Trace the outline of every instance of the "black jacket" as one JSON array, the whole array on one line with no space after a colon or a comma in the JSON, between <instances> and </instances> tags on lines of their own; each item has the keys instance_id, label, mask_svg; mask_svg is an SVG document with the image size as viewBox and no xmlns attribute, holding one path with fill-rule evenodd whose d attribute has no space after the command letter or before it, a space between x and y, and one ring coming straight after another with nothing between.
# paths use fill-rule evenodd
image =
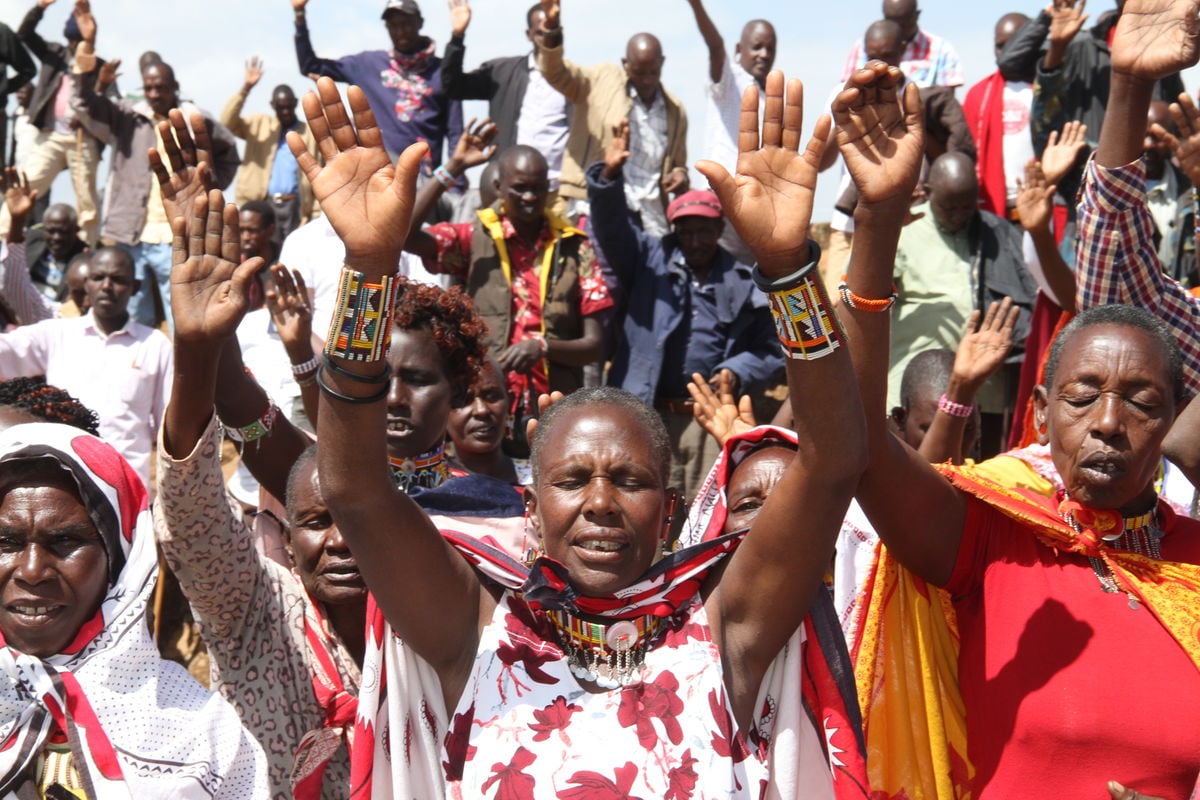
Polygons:
<instances>
[{"instance_id":1,"label":"black jacket","mask_svg":"<svg viewBox=\"0 0 1200 800\"><path fill-rule=\"evenodd\" d=\"M71 68L71 53L65 45L55 42L47 42L35 31L44 16L45 9L36 4L22 20L18 34L23 43L43 65L28 108L29 122L44 132L54 131L53 105L63 77ZM106 88L104 94L114 99L119 97L115 83ZM98 59L97 68L105 62Z\"/></svg>"},{"instance_id":2,"label":"black jacket","mask_svg":"<svg viewBox=\"0 0 1200 800\"><path fill-rule=\"evenodd\" d=\"M489 116L498 127L496 143L499 153L516 144L517 125L529 81L528 55L506 57L487 61L471 72L462 72L466 46L462 37L452 37L445 47L441 71L443 89L449 98L460 100L489 100ZM455 143L448 143L452 150Z\"/></svg>"}]
</instances>

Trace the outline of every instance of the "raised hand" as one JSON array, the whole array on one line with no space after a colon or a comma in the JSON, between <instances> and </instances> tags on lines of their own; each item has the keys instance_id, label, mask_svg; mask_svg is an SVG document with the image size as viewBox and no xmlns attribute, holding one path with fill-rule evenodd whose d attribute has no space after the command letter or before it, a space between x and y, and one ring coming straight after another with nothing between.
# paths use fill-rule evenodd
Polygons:
<instances>
[{"instance_id":1,"label":"raised hand","mask_svg":"<svg viewBox=\"0 0 1200 800\"><path fill-rule=\"evenodd\" d=\"M294 12L302 12L305 10L308 0L291 0L291 2Z\"/></svg>"},{"instance_id":2,"label":"raised hand","mask_svg":"<svg viewBox=\"0 0 1200 800\"><path fill-rule=\"evenodd\" d=\"M280 263L270 267L275 287L266 293L265 302L283 345L286 349L311 347L312 325L312 310L305 281L298 271L290 270Z\"/></svg>"},{"instance_id":3,"label":"raised hand","mask_svg":"<svg viewBox=\"0 0 1200 800\"><path fill-rule=\"evenodd\" d=\"M690 181L687 169L683 167L676 167L661 180L662 191L669 196L675 196L688 190Z\"/></svg>"},{"instance_id":4,"label":"raised hand","mask_svg":"<svg viewBox=\"0 0 1200 800\"><path fill-rule=\"evenodd\" d=\"M150 166L159 183L162 200L168 220L188 216L191 212L193 201L198 197L206 195L215 185L212 163L212 147L204 118L198 113L192 113L190 120L192 129L190 133L182 112L172 108L168 114L169 121L159 123L158 131L163 144L162 151L151 149L148 154Z\"/></svg>"},{"instance_id":5,"label":"raised hand","mask_svg":"<svg viewBox=\"0 0 1200 800\"><path fill-rule=\"evenodd\" d=\"M300 168L309 180L323 211L346 248L346 265L377 278L395 271L409 228L413 205L415 183L421 160L428 150L427 143L409 145L394 166L383 145L382 136L362 90L355 86L348 87L347 97L354 120L353 125L332 79L323 76L317 83L317 93L309 92L303 98L304 111L325 163L321 166L305 146L302 138L294 131L287 133L287 140Z\"/></svg>"},{"instance_id":6,"label":"raised hand","mask_svg":"<svg viewBox=\"0 0 1200 800\"><path fill-rule=\"evenodd\" d=\"M1019 182L1019 190L1016 206L1021 225L1026 231L1049 230L1053 207L1052 197L1057 187L1049 182L1037 159L1031 159L1025 166L1024 179Z\"/></svg>"},{"instance_id":7,"label":"raised hand","mask_svg":"<svg viewBox=\"0 0 1200 800\"><path fill-rule=\"evenodd\" d=\"M984 315L978 310L973 311L968 321L965 333L957 349L952 374L961 386L975 392L1002 366L1012 344L1014 330L1020 310L1012 304L1011 298L1005 297L1002 301L991 303Z\"/></svg>"},{"instance_id":8,"label":"raised hand","mask_svg":"<svg viewBox=\"0 0 1200 800\"><path fill-rule=\"evenodd\" d=\"M624 165L630 156L629 146L630 138L630 129L628 120L623 118L618 124L612 126L612 137L606 149L604 156L604 167L603 174L604 178L611 181L621 174Z\"/></svg>"},{"instance_id":9,"label":"raised hand","mask_svg":"<svg viewBox=\"0 0 1200 800\"><path fill-rule=\"evenodd\" d=\"M735 399L732 389L732 373L726 369L720 371L717 377L717 387L715 391L700 373L693 373L687 389L694 402L693 413L697 422L722 446L729 437L751 430L757 424L752 407L751 396L743 395L739 400Z\"/></svg>"},{"instance_id":10,"label":"raised hand","mask_svg":"<svg viewBox=\"0 0 1200 800\"><path fill-rule=\"evenodd\" d=\"M239 264L240 256L238 210L234 204L225 205L221 191L213 190L206 195L196 196L187 215L172 218L173 242L173 265L171 273L171 300L177 342L218 348L233 334L248 308L247 289L256 272L264 266L263 258L256 257Z\"/></svg>"},{"instance_id":11,"label":"raised hand","mask_svg":"<svg viewBox=\"0 0 1200 800\"><path fill-rule=\"evenodd\" d=\"M1159 79L1194 65L1200 52L1200 0L1127 0L1115 28L1111 48L1113 71L1148 81Z\"/></svg>"},{"instance_id":12,"label":"raised hand","mask_svg":"<svg viewBox=\"0 0 1200 800\"><path fill-rule=\"evenodd\" d=\"M544 18L542 25L545 30L557 30L560 26L561 5L560 0L540 0Z\"/></svg>"},{"instance_id":13,"label":"raised hand","mask_svg":"<svg viewBox=\"0 0 1200 800\"><path fill-rule=\"evenodd\" d=\"M5 201L11 217L14 221L13 227L21 227L16 223L25 219L32 210L38 195L36 189L30 189L27 177L23 173L19 173L15 167L6 167L0 175L0 189L3 193Z\"/></svg>"},{"instance_id":14,"label":"raised hand","mask_svg":"<svg viewBox=\"0 0 1200 800\"><path fill-rule=\"evenodd\" d=\"M1072 2L1056 3L1051 12L1051 20L1048 38L1052 44L1065 45L1072 41L1086 22L1089 17L1083 13L1087 0L1080 0L1077 4Z\"/></svg>"},{"instance_id":15,"label":"raised hand","mask_svg":"<svg viewBox=\"0 0 1200 800\"><path fill-rule=\"evenodd\" d=\"M786 98L784 74L777 70L768 75L760 141L758 87L753 83L743 94L740 121L737 175L732 177L722 165L703 159L696 166L720 198L726 215L743 241L753 253L763 274L775 278L788 274L806 264L810 258L808 235L820 158L830 133L828 117L821 116L811 140L803 152L799 151L802 122L803 86L797 78L787 82Z\"/></svg>"},{"instance_id":16,"label":"raised hand","mask_svg":"<svg viewBox=\"0 0 1200 800\"><path fill-rule=\"evenodd\" d=\"M84 42L94 45L96 40L97 30L97 24L90 8L89 0L76 0L72 13L79 28L81 36Z\"/></svg>"},{"instance_id":17,"label":"raised hand","mask_svg":"<svg viewBox=\"0 0 1200 800\"><path fill-rule=\"evenodd\" d=\"M454 168L446 167L454 174L460 174L467 169L487 163L495 153L498 146L493 143L498 133L498 127L489 117L479 121L473 118L465 128L450 159L454 164Z\"/></svg>"},{"instance_id":18,"label":"raised hand","mask_svg":"<svg viewBox=\"0 0 1200 800\"><path fill-rule=\"evenodd\" d=\"M122 60L118 58L106 61L99 66L96 84L97 84L97 93L109 86L114 84L120 75L118 71Z\"/></svg>"},{"instance_id":19,"label":"raised hand","mask_svg":"<svg viewBox=\"0 0 1200 800\"><path fill-rule=\"evenodd\" d=\"M1087 147L1087 125L1077 121L1066 122L1061 132L1051 131L1041 159L1041 168L1048 183L1058 184L1070 171L1078 160L1079 153Z\"/></svg>"},{"instance_id":20,"label":"raised hand","mask_svg":"<svg viewBox=\"0 0 1200 800\"><path fill-rule=\"evenodd\" d=\"M264 62L259 56L255 55L250 57L246 63L244 79L244 90L248 91L258 84L264 73Z\"/></svg>"},{"instance_id":21,"label":"raised hand","mask_svg":"<svg viewBox=\"0 0 1200 800\"><path fill-rule=\"evenodd\" d=\"M459 37L463 36L468 29L471 19L471 9L468 0L448 0L449 5L452 36Z\"/></svg>"},{"instance_id":22,"label":"raised hand","mask_svg":"<svg viewBox=\"0 0 1200 800\"><path fill-rule=\"evenodd\" d=\"M1156 122L1151 129L1152 134L1166 142L1171 149L1181 168L1194 186L1200 185L1200 115L1192 98L1186 93L1181 93L1176 102L1171 104L1170 111L1178 132L1178 137Z\"/></svg>"},{"instance_id":23,"label":"raised hand","mask_svg":"<svg viewBox=\"0 0 1200 800\"><path fill-rule=\"evenodd\" d=\"M832 112L836 127L836 140L847 168L859 192L860 205L910 204L919 176L924 156L924 125L918 91L914 84L905 85L901 71L878 61L872 61L852 75L845 88L833 101ZM903 93L897 94L902 85Z\"/></svg>"}]
</instances>

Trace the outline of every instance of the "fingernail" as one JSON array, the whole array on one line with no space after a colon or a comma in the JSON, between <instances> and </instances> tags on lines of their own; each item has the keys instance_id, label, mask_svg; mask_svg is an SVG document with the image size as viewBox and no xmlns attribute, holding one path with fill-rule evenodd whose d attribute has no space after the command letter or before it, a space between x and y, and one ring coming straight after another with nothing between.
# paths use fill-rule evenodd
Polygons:
<instances>
[{"instance_id":1,"label":"fingernail","mask_svg":"<svg viewBox=\"0 0 1200 800\"><path fill-rule=\"evenodd\" d=\"M1116 781L1111 779L1108 783L1108 789L1112 792L1116 792L1120 793L1125 791L1125 787Z\"/></svg>"}]
</instances>

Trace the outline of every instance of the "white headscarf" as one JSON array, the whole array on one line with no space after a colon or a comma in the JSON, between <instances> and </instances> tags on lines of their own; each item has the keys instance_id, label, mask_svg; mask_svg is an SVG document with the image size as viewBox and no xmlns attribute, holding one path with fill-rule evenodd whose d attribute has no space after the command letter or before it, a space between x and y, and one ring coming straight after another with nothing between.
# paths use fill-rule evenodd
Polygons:
<instances>
[{"instance_id":1,"label":"white headscarf","mask_svg":"<svg viewBox=\"0 0 1200 800\"><path fill-rule=\"evenodd\" d=\"M267 798L267 767L261 747L248 735L231 706L196 683L181 666L160 658L145 620L157 573L157 560L145 486L135 472L111 446L66 424L37 423L17 426L0 433L0 475L16 461L45 460L57 465L71 477L108 553L109 587L95 616L83 625L74 640L59 654L38 659L5 646L0 631L0 799L29 796L36 761L54 730L63 731L70 746L74 765L89 797L99 800L138 798Z\"/></svg>"}]
</instances>

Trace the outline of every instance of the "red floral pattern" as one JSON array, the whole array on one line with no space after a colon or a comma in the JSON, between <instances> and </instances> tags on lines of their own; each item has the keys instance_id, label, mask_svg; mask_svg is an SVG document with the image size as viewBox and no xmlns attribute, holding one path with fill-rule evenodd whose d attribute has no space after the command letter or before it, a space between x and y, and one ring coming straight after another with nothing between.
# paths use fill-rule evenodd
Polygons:
<instances>
[{"instance_id":1,"label":"red floral pattern","mask_svg":"<svg viewBox=\"0 0 1200 800\"><path fill-rule=\"evenodd\" d=\"M704 800L708 798L751 798L766 779L766 753L750 755L730 712L717 648L712 641L702 603L697 599L685 606L667 627L676 633L652 646L641 673L642 683L609 692L593 693L581 689L548 625L515 596L506 593L482 636L476 663L445 743L444 771L450 785L449 796L498 798L555 797L567 800Z\"/></svg>"}]
</instances>

